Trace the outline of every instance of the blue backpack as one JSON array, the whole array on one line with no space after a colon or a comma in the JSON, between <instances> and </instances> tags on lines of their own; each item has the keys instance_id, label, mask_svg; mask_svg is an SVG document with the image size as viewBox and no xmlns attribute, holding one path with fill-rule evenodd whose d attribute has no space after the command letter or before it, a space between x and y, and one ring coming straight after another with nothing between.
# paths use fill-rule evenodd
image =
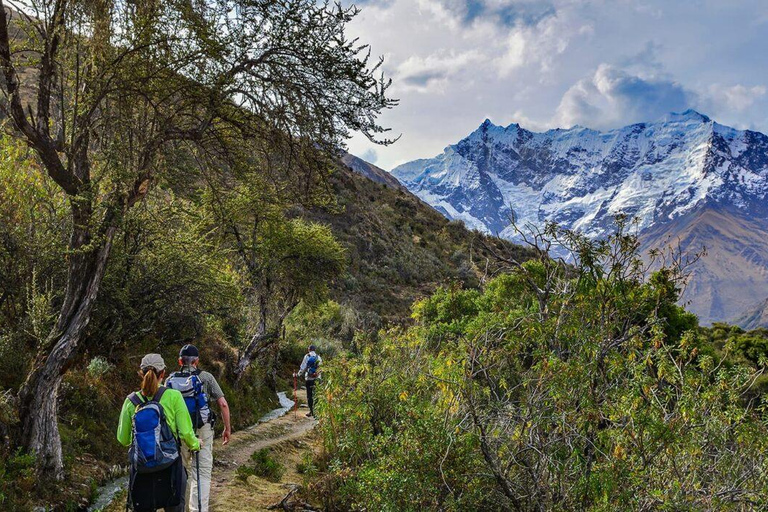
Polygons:
<instances>
[{"instance_id":1,"label":"blue backpack","mask_svg":"<svg viewBox=\"0 0 768 512\"><path fill-rule=\"evenodd\" d=\"M128 398L136 407L132 425L133 438L129 451L129 456L132 473L153 473L170 467L179 458L179 441L173 434L167 422L165 412L160 400L167 388L160 387L154 397L150 400L143 399L138 393L132 393Z\"/></svg>"},{"instance_id":2,"label":"blue backpack","mask_svg":"<svg viewBox=\"0 0 768 512\"><path fill-rule=\"evenodd\" d=\"M207 396L204 392L203 388L203 384L199 376L200 371L196 370L192 372L174 372L166 379L166 387L178 390L182 395L190 415L194 428L197 429L207 423L213 424L214 420L214 416L209 406Z\"/></svg>"},{"instance_id":3,"label":"blue backpack","mask_svg":"<svg viewBox=\"0 0 768 512\"><path fill-rule=\"evenodd\" d=\"M306 373L309 379L316 379L318 376L318 369L317 371L318 363L318 357L315 355L310 355L307 360L307 364Z\"/></svg>"}]
</instances>

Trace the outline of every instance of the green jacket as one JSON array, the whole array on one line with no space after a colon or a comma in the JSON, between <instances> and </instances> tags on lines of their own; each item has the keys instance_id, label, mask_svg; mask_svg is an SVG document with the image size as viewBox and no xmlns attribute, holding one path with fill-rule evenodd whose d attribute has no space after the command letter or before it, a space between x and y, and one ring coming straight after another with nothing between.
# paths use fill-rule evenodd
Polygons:
<instances>
[{"instance_id":1,"label":"green jacket","mask_svg":"<svg viewBox=\"0 0 768 512\"><path fill-rule=\"evenodd\" d=\"M195 451L200 449L199 440L194 432L190 416L181 393L177 390L167 389L161 398L160 403L163 407L167 422L174 435L185 443L190 450ZM121 413L117 431L117 440L124 446L129 446L132 441L132 424L136 406L126 397ZM139 391L139 396L143 397Z\"/></svg>"}]
</instances>

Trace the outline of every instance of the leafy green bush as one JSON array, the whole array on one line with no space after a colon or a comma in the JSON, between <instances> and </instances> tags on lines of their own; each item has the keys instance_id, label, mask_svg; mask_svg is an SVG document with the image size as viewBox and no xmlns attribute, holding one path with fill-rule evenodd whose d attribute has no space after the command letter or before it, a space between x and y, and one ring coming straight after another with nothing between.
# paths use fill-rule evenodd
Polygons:
<instances>
[{"instance_id":1,"label":"leafy green bush","mask_svg":"<svg viewBox=\"0 0 768 512\"><path fill-rule=\"evenodd\" d=\"M251 457L252 467L255 475L262 477L274 482L280 481L285 471L285 469L283 465L271 456L269 449L265 448L254 452Z\"/></svg>"},{"instance_id":2,"label":"leafy green bush","mask_svg":"<svg viewBox=\"0 0 768 512\"><path fill-rule=\"evenodd\" d=\"M4 510L28 510L28 501L34 488L38 484L35 472L36 462L34 455L28 454L19 449L8 456L0 457L0 507Z\"/></svg>"},{"instance_id":3,"label":"leafy green bush","mask_svg":"<svg viewBox=\"0 0 768 512\"><path fill-rule=\"evenodd\" d=\"M105 375L115 367L104 358L105 357L100 356L96 356L90 361L88 365L87 370L90 376L94 378L98 378Z\"/></svg>"},{"instance_id":4,"label":"leafy green bush","mask_svg":"<svg viewBox=\"0 0 768 512\"><path fill-rule=\"evenodd\" d=\"M696 319L677 305L682 268L663 269L647 277L637 255L639 242L620 227L609 240L593 242L573 233L549 230L579 256L579 264L569 268L545 257L517 264L478 291L447 287L413 307L418 324L405 331L391 331L359 356L338 357L326 367L324 387L318 391L318 412L328 460L323 468L329 474L317 491L328 508L382 510L741 510L767 507L768 485L768 429L763 421L764 400L754 393L755 381L764 372L763 343L753 336L732 342L733 333L725 335L723 355L709 349L707 339L698 332ZM736 348L755 364L724 360Z\"/></svg>"},{"instance_id":5,"label":"leafy green bush","mask_svg":"<svg viewBox=\"0 0 768 512\"><path fill-rule=\"evenodd\" d=\"M304 475L310 477L317 475L318 471L318 467L314 459L314 454L311 452L307 452L302 455L301 461L297 463L296 469L299 474Z\"/></svg>"},{"instance_id":6,"label":"leafy green bush","mask_svg":"<svg viewBox=\"0 0 768 512\"><path fill-rule=\"evenodd\" d=\"M254 468L250 466L243 464L236 469L236 477L243 482L247 481L248 477L252 476L256 476L256 472Z\"/></svg>"}]
</instances>

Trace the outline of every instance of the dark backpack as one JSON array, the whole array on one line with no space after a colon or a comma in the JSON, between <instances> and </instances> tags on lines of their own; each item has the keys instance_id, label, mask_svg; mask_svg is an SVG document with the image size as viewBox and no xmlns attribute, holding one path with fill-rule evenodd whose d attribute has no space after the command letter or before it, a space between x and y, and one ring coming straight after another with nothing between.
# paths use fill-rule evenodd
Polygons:
<instances>
[{"instance_id":1,"label":"dark backpack","mask_svg":"<svg viewBox=\"0 0 768 512\"><path fill-rule=\"evenodd\" d=\"M208 423L214 424L214 416L209 406L207 396L203 389L203 383L199 377L200 371L196 370L192 372L175 372L170 375L166 381L166 386L179 391L183 397L193 423L193 427L197 429Z\"/></svg>"},{"instance_id":2,"label":"dark backpack","mask_svg":"<svg viewBox=\"0 0 768 512\"><path fill-rule=\"evenodd\" d=\"M318 376L318 357L315 355L310 355L307 360L307 364L306 371L308 378L312 379L316 379Z\"/></svg>"},{"instance_id":3,"label":"dark backpack","mask_svg":"<svg viewBox=\"0 0 768 512\"><path fill-rule=\"evenodd\" d=\"M168 425L163 407L159 402L167 388L160 387L154 397L148 400L134 391L128 398L136 407L132 428L133 437L129 452L129 457L132 476L136 473L151 473L163 470L171 466L179 457L179 442Z\"/></svg>"}]
</instances>

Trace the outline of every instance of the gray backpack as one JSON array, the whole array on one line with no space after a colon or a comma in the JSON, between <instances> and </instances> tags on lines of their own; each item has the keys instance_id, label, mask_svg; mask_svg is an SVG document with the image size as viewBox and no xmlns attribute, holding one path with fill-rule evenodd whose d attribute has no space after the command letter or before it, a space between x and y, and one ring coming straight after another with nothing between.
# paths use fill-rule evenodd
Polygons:
<instances>
[{"instance_id":1,"label":"gray backpack","mask_svg":"<svg viewBox=\"0 0 768 512\"><path fill-rule=\"evenodd\" d=\"M167 387L177 390L182 394L195 430L208 423L213 424L215 418L208 404L208 398L204 391L202 382L199 377L200 371L196 370L192 372L175 372L170 375L166 381Z\"/></svg>"}]
</instances>

